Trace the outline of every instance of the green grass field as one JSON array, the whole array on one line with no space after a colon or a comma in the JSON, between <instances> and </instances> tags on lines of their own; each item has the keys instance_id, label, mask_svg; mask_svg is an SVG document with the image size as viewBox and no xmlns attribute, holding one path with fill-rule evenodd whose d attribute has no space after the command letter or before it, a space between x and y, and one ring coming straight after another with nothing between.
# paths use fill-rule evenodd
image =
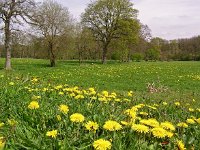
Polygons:
<instances>
[{"instance_id":1,"label":"green grass field","mask_svg":"<svg viewBox=\"0 0 200 150\"><path fill-rule=\"evenodd\" d=\"M1 68L0 73L0 148L9 149L62 149L60 150L91 149L103 150L110 149L118 150L129 149L156 149L178 149L182 150L184 145L189 149L199 149L200 133L200 62L140 62L122 63L110 61L105 65L95 62L88 61L80 65L77 61L57 61L57 67L53 68L48 67L49 60L17 59L12 59L13 71L7 71L3 70L3 66L4 60L0 59L0 64ZM73 114L77 115L74 121ZM90 121L96 122L93 125ZM109 121L116 121L110 123Z\"/></svg>"}]
</instances>

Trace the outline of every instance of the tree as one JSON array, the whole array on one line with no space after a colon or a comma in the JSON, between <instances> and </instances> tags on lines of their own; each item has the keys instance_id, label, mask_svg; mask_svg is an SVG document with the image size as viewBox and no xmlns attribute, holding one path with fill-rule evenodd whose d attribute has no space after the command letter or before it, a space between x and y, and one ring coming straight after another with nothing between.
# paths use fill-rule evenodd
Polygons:
<instances>
[{"instance_id":1,"label":"tree","mask_svg":"<svg viewBox=\"0 0 200 150\"><path fill-rule=\"evenodd\" d=\"M55 51L56 51L58 45L57 44L59 40L60 37L64 34L66 29L69 25L70 21L70 15L68 9L62 6L55 1L51 0L47 0L42 3L42 4L38 6L36 12L35 10L34 19L36 25L33 26L43 35L47 44L49 57L50 61L50 66L53 67L55 66L56 55Z\"/></svg>"},{"instance_id":2,"label":"tree","mask_svg":"<svg viewBox=\"0 0 200 150\"><path fill-rule=\"evenodd\" d=\"M30 12L32 12L33 11L29 11L35 6L35 4L34 0L0 0L0 21L2 21L4 25L3 30L4 28L4 37L5 35L4 45L6 53L6 57L5 68L6 70L10 70L11 68L11 28L12 30L11 26L16 23L21 24L22 24L22 20L28 22L27 19L31 17ZM20 19L21 18L23 19Z\"/></svg>"},{"instance_id":3,"label":"tree","mask_svg":"<svg viewBox=\"0 0 200 150\"><path fill-rule=\"evenodd\" d=\"M105 63L109 45L112 40L121 36L121 32L119 32L120 27L120 23L124 20L131 19L136 19L137 15L137 10L133 9L133 5L130 0L97 0L95 1L90 3L86 9L84 14L82 14L82 21L85 25L87 27L92 31L96 39L102 43L102 53L103 51L102 59L102 63Z\"/></svg>"}]
</instances>

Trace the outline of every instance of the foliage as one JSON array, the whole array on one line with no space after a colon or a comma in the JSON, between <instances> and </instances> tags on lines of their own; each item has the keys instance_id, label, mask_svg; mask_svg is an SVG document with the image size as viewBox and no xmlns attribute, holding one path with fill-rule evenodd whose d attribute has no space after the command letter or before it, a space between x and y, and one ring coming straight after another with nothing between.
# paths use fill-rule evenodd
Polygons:
<instances>
[{"instance_id":1,"label":"foliage","mask_svg":"<svg viewBox=\"0 0 200 150\"><path fill-rule=\"evenodd\" d=\"M131 57L132 60L135 61L139 62L140 61L144 59L144 58L143 54L139 53L134 53Z\"/></svg>"},{"instance_id":2,"label":"foliage","mask_svg":"<svg viewBox=\"0 0 200 150\"><path fill-rule=\"evenodd\" d=\"M145 54L146 55L145 58L147 60L155 60L153 61L158 60L159 60L160 56L160 51L157 49L148 49Z\"/></svg>"}]
</instances>

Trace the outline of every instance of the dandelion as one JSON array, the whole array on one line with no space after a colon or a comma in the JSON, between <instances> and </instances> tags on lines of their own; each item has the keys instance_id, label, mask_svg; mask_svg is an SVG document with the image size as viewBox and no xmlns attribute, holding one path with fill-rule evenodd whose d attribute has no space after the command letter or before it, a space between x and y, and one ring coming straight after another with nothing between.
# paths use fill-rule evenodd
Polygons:
<instances>
[{"instance_id":1,"label":"dandelion","mask_svg":"<svg viewBox=\"0 0 200 150\"><path fill-rule=\"evenodd\" d=\"M0 124L0 128L4 126L4 123L2 121Z\"/></svg>"},{"instance_id":2,"label":"dandelion","mask_svg":"<svg viewBox=\"0 0 200 150\"><path fill-rule=\"evenodd\" d=\"M82 114L79 113L75 113L70 116L70 120L73 122L83 122L85 118L84 117Z\"/></svg>"},{"instance_id":3,"label":"dandelion","mask_svg":"<svg viewBox=\"0 0 200 150\"><path fill-rule=\"evenodd\" d=\"M174 103L176 106L180 106L180 102L176 102Z\"/></svg>"},{"instance_id":4,"label":"dandelion","mask_svg":"<svg viewBox=\"0 0 200 150\"><path fill-rule=\"evenodd\" d=\"M140 133L148 133L149 131L149 127L146 126L141 124L133 124L131 128L133 130Z\"/></svg>"},{"instance_id":5,"label":"dandelion","mask_svg":"<svg viewBox=\"0 0 200 150\"><path fill-rule=\"evenodd\" d=\"M6 142L4 137L0 137L0 150L3 150L5 145L5 141Z\"/></svg>"},{"instance_id":6,"label":"dandelion","mask_svg":"<svg viewBox=\"0 0 200 150\"><path fill-rule=\"evenodd\" d=\"M28 106L29 109L38 109L39 107L39 105L37 101L32 101Z\"/></svg>"},{"instance_id":7,"label":"dandelion","mask_svg":"<svg viewBox=\"0 0 200 150\"><path fill-rule=\"evenodd\" d=\"M125 121L121 121L121 124L125 126L129 125L129 123Z\"/></svg>"},{"instance_id":8,"label":"dandelion","mask_svg":"<svg viewBox=\"0 0 200 150\"><path fill-rule=\"evenodd\" d=\"M166 136L170 138L173 137L174 133L170 132L167 131L166 134Z\"/></svg>"},{"instance_id":9,"label":"dandelion","mask_svg":"<svg viewBox=\"0 0 200 150\"><path fill-rule=\"evenodd\" d=\"M199 125L200 123L200 118L199 118L195 120Z\"/></svg>"},{"instance_id":10,"label":"dandelion","mask_svg":"<svg viewBox=\"0 0 200 150\"><path fill-rule=\"evenodd\" d=\"M178 140L180 141L177 141L177 144L178 150L185 150L186 149L182 140Z\"/></svg>"},{"instance_id":11,"label":"dandelion","mask_svg":"<svg viewBox=\"0 0 200 150\"><path fill-rule=\"evenodd\" d=\"M187 128L188 126L188 124L184 122L181 122L176 125L179 127Z\"/></svg>"},{"instance_id":12,"label":"dandelion","mask_svg":"<svg viewBox=\"0 0 200 150\"><path fill-rule=\"evenodd\" d=\"M110 150L112 145L111 146L111 142L107 140L101 139L94 141L93 146L95 150Z\"/></svg>"},{"instance_id":13,"label":"dandelion","mask_svg":"<svg viewBox=\"0 0 200 150\"><path fill-rule=\"evenodd\" d=\"M90 121L85 124L85 128L90 131L94 131L94 133L97 129L98 131L99 126L96 122Z\"/></svg>"},{"instance_id":14,"label":"dandelion","mask_svg":"<svg viewBox=\"0 0 200 150\"><path fill-rule=\"evenodd\" d=\"M148 116L148 113L144 112L140 112L139 114L144 116Z\"/></svg>"},{"instance_id":15,"label":"dandelion","mask_svg":"<svg viewBox=\"0 0 200 150\"><path fill-rule=\"evenodd\" d=\"M196 111L192 108L187 109L191 112L192 112Z\"/></svg>"},{"instance_id":16,"label":"dandelion","mask_svg":"<svg viewBox=\"0 0 200 150\"><path fill-rule=\"evenodd\" d=\"M14 84L14 82L10 82L9 85L13 86Z\"/></svg>"},{"instance_id":17,"label":"dandelion","mask_svg":"<svg viewBox=\"0 0 200 150\"><path fill-rule=\"evenodd\" d=\"M167 122L162 122L161 125L162 128L167 129L174 131L175 129L175 128L172 123L165 121Z\"/></svg>"},{"instance_id":18,"label":"dandelion","mask_svg":"<svg viewBox=\"0 0 200 150\"><path fill-rule=\"evenodd\" d=\"M148 119L144 119L140 120L140 123L146 125L153 127L159 127L159 123L156 119L152 118Z\"/></svg>"},{"instance_id":19,"label":"dandelion","mask_svg":"<svg viewBox=\"0 0 200 150\"><path fill-rule=\"evenodd\" d=\"M166 106L168 103L166 102L162 102L164 103L162 104Z\"/></svg>"},{"instance_id":20,"label":"dandelion","mask_svg":"<svg viewBox=\"0 0 200 150\"><path fill-rule=\"evenodd\" d=\"M122 128L122 127L118 122L110 120L108 120L108 122L107 120L103 126L104 129L111 131L121 130Z\"/></svg>"},{"instance_id":21,"label":"dandelion","mask_svg":"<svg viewBox=\"0 0 200 150\"><path fill-rule=\"evenodd\" d=\"M161 138L163 138L167 136L166 132L168 132L166 130L160 127L155 127L157 128L153 128L151 131L154 137Z\"/></svg>"},{"instance_id":22,"label":"dandelion","mask_svg":"<svg viewBox=\"0 0 200 150\"><path fill-rule=\"evenodd\" d=\"M58 121L61 121L61 117L62 116L58 115L56 117Z\"/></svg>"},{"instance_id":23,"label":"dandelion","mask_svg":"<svg viewBox=\"0 0 200 150\"><path fill-rule=\"evenodd\" d=\"M129 97L132 97L133 95L133 91L129 91L128 94Z\"/></svg>"},{"instance_id":24,"label":"dandelion","mask_svg":"<svg viewBox=\"0 0 200 150\"><path fill-rule=\"evenodd\" d=\"M191 119L188 119L185 121L189 124L195 124L196 123L195 120Z\"/></svg>"},{"instance_id":25,"label":"dandelion","mask_svg":"<svg viewBox=\"0 0 200 150\"><path fill-rule=\"evenodd\" d=\"M53 137L51 138L56 138L56 137L58 133L58 131L56 130L51 130L53 131L48 131L46 134L46 136Z\"/></svg>"},{"instance_id":26,"label":"dandelion","mask_svg":"<svg viewBox=\"0 0 200 150\"><path fill-rule=\"evenodd\" d=\"M59 109L59 111L65 114L67 114L69 110L69 107L67 105L61 104L58 109Z\"/></svg>"},{"instance_id":27,"label":"dandelion","mask_svg":"<svg viewBox=\"0 0 200 150\"><path fill-rule=\"evenodd\" d=\"M7 120L9 125L11 126L15 126L19 123L15 120L13 119L9 119Z\"/></svg>"}]
</instances>

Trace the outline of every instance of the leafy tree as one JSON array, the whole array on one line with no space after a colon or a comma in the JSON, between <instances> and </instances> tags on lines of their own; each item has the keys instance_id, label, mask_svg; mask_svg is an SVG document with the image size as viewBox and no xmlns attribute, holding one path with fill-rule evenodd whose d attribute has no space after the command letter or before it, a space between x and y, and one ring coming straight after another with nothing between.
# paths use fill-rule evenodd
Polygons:
<instances>
[{"instance_id":1,"label":"leafy tree","mask_svg":"<svg viewBox=\"0 0 200 150\"><path fill-rule=\"evenodd\" d=\"M10 70L11 68L11 30L12 30L11 26L16 23L21 24L23 20L27 22L28 22L28 18L32 17L31 16L31 10L35 5L35 4L34 0L0 0L0 21L2 21L4 25L3 30L4 28L4 37L5 35L4 45L6 53L6 57L5 68L6 70ZM21 18L23 19L20 19Z\"/></svg>"},{"instance_id":2,"label":"leafy tree","mask_svg":"<svg viewBox=\"0 0 200 150\"><path fill-rule=\"evenodd\" d=\"M86 9L84 14L82 16L82 21L85 25L87 27L92 31L96 39L102 43L102 48L103 52L102 59L102 63L105 63L106 61L107 54L109 45L113 39L118 38L122 35L122 33L120 29L120 25L122 21L132 19L136 19L137 15L137 10L133 9L133 5L130 0L97 0L95 1L90 3Z\"/></svg>"},{"instance_id":3,"label":"leafy tree","mask_svg":"<svg viewBox=\"0 0 200 150\"><path fill-rule=\"evenodd\" d=\"M153 60L154 61L159 60L160 56L160 50L155 48L150 48L152 49L148 49L146 52L146 60Z\"/></svg>"},{"instance_id":4,"label":"leafy tree","mask_svg":"<svg viewBox=\"0 0 200 150\"><path fill-rule=\"evenodd\" d=\"M47 44L49 57L50 61L50 66L53 67L55 66L56 62L56 49L58 49L58 43L60 39L65 33L66 30L70 24L71 20L71 18L68 9L59 4L55 1L51 0L47 0L37 7L37 9L34 14L34 18L35 24L34 26L43 36L44 37Z\"/></svg>"}]
</instances>

